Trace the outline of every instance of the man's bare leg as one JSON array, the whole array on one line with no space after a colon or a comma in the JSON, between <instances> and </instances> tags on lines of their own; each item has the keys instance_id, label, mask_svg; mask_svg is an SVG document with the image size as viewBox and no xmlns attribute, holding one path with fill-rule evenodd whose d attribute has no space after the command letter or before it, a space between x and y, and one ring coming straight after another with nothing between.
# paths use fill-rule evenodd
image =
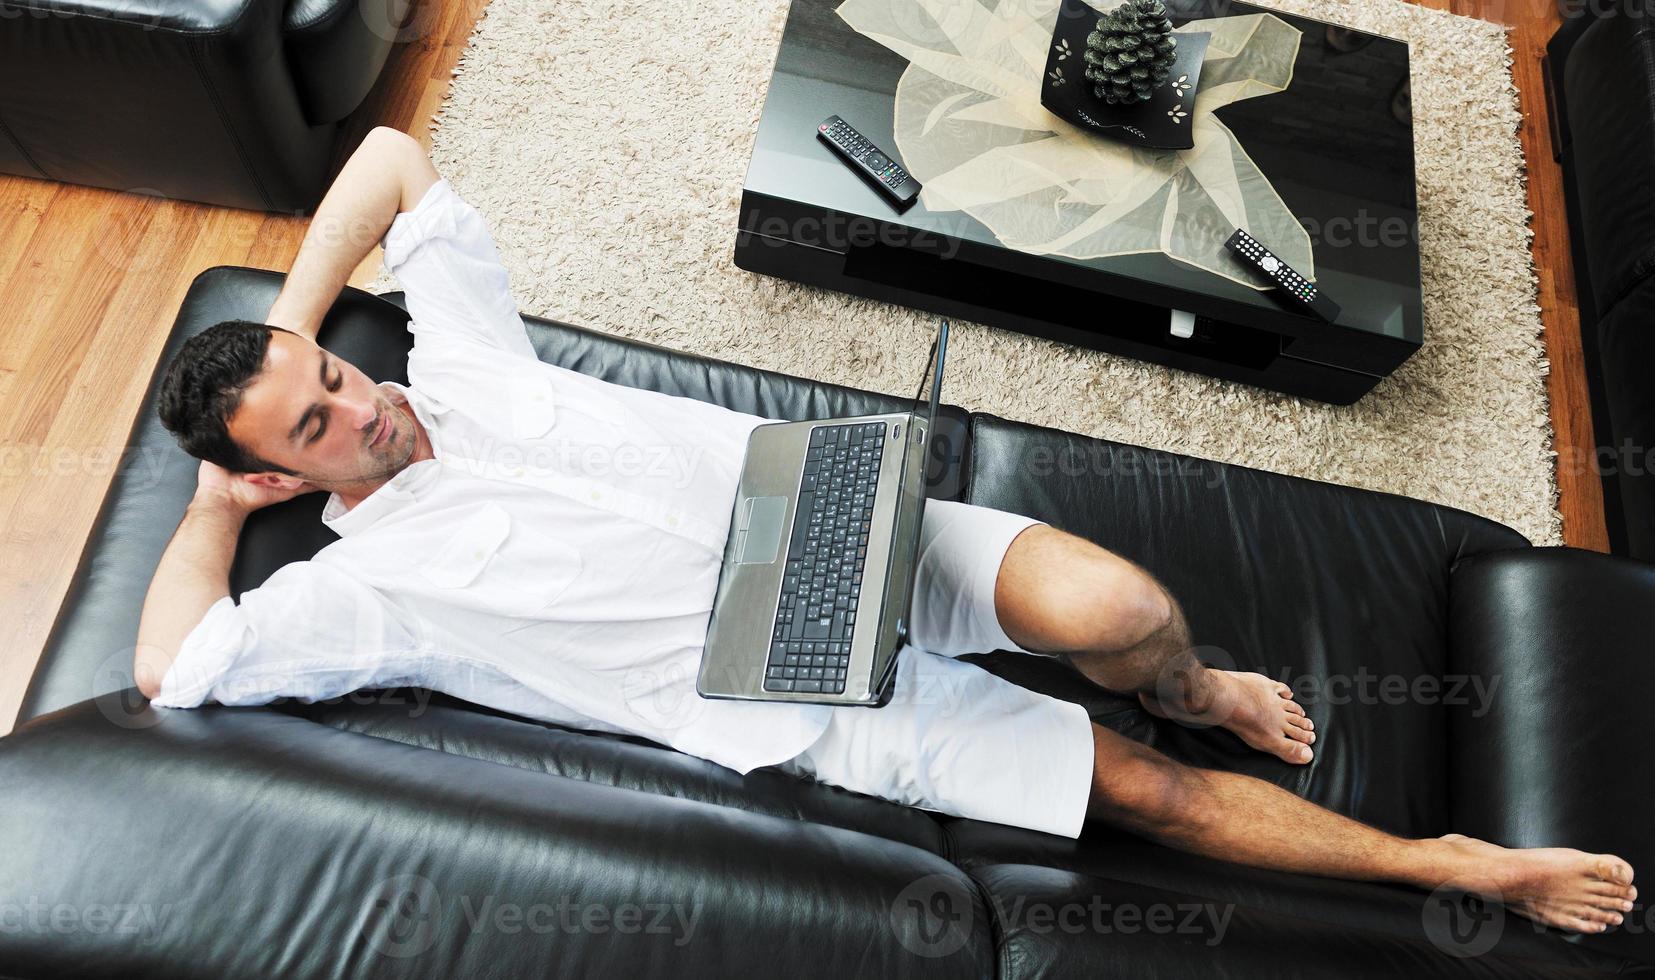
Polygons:
<instances>
[{"instance_id":1,"label":"man's bare leg","mask_svg":"<svg viewBox=\"0 0 1655 980\"><path fill-rule=\"evenodd\" d=\"M1426 889L1448 886L1502 902L1515 912L1559 928L1594 933L1620 923L1636 897L1631 866L1618 857L1558 848L1513 850L1458 835L1426 840L1401 839L1315 806L1269 783L1241 775L1186 767L1139 743L1094 725L1094 779L1087 816L1176 848L1248 865L1330 877L1403 883ZM1152 711L1220 723L1252 745L1294 761L1308 761L1313 732L1285 686L1259 675L1211 670L1196 663L1179 606L1146 571L1082 539L1039 525L1024 531L1007 551L996 586L996 610L1005 631L1021 646L1038 652L1065 653L1076 667L1105 688L1138 695ZM1162 696L1167 678L1179 683L1172 706Z\"/></svg>"},{"instance_id":2,"label":"man's bare leg","mask_svg":"<svg viewBox=\"0 0 1655 980\"><path fill-rule=\"evenodd\" d=\"M1314 727L1287 685L1260 674L1207 668L1195 657L1183 611L1167 590L1144 569L1086 540L1044 525L1035 525L1018 534L1003 559L996 584L995 609L1004 631L1019 645L1031 651L1061 655L1098 685L1119 693L1136 695L1151 713L1189 723L1224 727L1252 747L1300 765L1313 758Z\"/></svg>"},{"instance_id":3,"label":"man's bare leg","mask_svg":"<svg viewBox=\"0 0 1655 980\"><path fill-rule=\"evenodd\" d=\"M1414 840L1392 836L1317 806L1264 781L1242 775L1185 766L1148 747L1094 724L1094 775L1087 816L1178 849L1248 865L1334 878L1396 882L1431 890L1444 886L1500 901L1519 914L1571 932L1599 932L1621 923L1636 897L1631 866L1619 857L1560 848L1513 850L1461 836Z\"/></svg>"}]
</instances>

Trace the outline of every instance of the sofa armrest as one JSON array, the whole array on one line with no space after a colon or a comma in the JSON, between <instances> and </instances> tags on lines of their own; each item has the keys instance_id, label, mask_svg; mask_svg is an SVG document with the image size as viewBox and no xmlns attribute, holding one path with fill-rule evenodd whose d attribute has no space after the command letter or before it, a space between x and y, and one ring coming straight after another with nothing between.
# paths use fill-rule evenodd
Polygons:
<instances>
[{"instance_id":1,"label":"sofa armrest","mask_svg":"<svg viewBox=\"0 0 1655 980\"><path fill-rule=\"evenodd\" d=\"M1507 846L1566 846L1621 855L1639 872L1642 892L1655 895L1655 843L1647 829L1655 810L1655 769L1646 760L1649 711L1655 699L1655 565L1573 549L1552 548L1482 554L1462 562L1451 575L1451 671L1468 681L1454 699L1452 683L1443 689L1451 707L1449 789L1453 829ZM1655 906L1641 895L1636 909L1621 929L1585 941L1604 952L1655 963Z\"/></svg>"},{"instance_id":2,"label":"sofa armrest","mask_svg":"<svg viewBox=\"0 0 1655 980\"><path fill-rule=\"evenodd\" d=\"M108 700L85 702L42 717L0 742L0 907L10 918L0 930L0 961L8 975L100 977L396 977L741 975L761 953L768 973L784 976L991 976L995 970L986 906L964 872L928 851L859 832L537 772L337 730L267 708L124 709ZM977 903L966 940L943 956L893 927L893 910L905 888L934 874Z\"/></svg>"}]
</instances>

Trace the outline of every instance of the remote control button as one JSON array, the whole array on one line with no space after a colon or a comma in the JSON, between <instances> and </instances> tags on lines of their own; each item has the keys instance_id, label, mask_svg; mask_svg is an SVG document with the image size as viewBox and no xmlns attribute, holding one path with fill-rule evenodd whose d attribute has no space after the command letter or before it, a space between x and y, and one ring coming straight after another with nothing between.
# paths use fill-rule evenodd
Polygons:
<instances>
[{"instance_id":1,"label":"remote control button","mask_svg":"<svg viewBox=\"0 0 1655 980\"><path fill-rule=\"evenodd\" d=\"M1261 263L1262 267L1266 272L1275 273L1282 268L1280 261L1273 256L1263 258Z\"/></svg>"}]
</instances>

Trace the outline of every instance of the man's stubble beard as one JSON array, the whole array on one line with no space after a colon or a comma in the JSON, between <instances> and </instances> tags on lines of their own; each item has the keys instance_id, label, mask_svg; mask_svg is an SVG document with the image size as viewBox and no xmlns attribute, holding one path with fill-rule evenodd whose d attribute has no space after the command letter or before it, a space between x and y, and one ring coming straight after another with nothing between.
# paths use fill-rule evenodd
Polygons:
<instances>
[{"instance_id":1,"label":"man's stubble beard","mask_svg":"<svg viewBox=\"0 0 1655 980\"><path fill-rule=\"evenodd\" d=\"M381 407L382 419L385 412L392 413L392 420L397 423L384 448L387 457L370 457L370 462L381 464L348 479L329 479L298 474L299 478L322 490L333 491L359 488L389 480L406 467L417 447L417 436L412 421L402 407L388 398Z\"/></svg>"},{"instance_id":2,"label":"man's stubble beard","mask_svg":"<svg viewBox=\"0 0 1655 980\"><path fill-rule=\"evenodd\" d=\"M388 435L384 449L396 462L387 462L385 471L363 478L363 482L389 479L404 469L415 452L418 442L413 421L400 405L387 399L383 410L390 412L394 424L392 433Z\"/></svg>"}]
</instances>

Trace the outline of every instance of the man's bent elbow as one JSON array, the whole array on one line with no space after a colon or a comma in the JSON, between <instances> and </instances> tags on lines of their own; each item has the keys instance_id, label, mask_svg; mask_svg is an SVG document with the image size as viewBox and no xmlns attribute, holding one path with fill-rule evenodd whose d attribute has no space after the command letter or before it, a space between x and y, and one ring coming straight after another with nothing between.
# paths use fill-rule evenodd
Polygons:
<instances>
[{"instance_id":1,"label":"man's bent elbow","mask_svg":"<svg viewBox=\"0 0 1655 980\"><path fill-rule=\"evenodd\" d=\"M380 125L372 128L365 138L372 138L377 140L394 141L404 141L418 145L418 141L408 133L390 126Z\"/></svg>"},{"instance_id":2,"label":"man's bent elbow","mask_svg":"<svg viewBox=\"0 0 1655 980\"><path fill-rule=\"evenodd\" d=\"M161 695L162 682L171 664L173 657L151 646L140 643L134 655L133 670L135 685L144 698L152 701Z\"/></svg>"},{"instance_id":3,"label":"man's bent elbow","mask_svg":"<svg viewBox=\"0 0 1655 980\"><path fill-rule=\"evenodd\" d=\"M160 696L160 685L158 681L152 681L140 674L136 679L136 686L141 695L147 700L153 701Z\"/></svg>"}]
</instances>

